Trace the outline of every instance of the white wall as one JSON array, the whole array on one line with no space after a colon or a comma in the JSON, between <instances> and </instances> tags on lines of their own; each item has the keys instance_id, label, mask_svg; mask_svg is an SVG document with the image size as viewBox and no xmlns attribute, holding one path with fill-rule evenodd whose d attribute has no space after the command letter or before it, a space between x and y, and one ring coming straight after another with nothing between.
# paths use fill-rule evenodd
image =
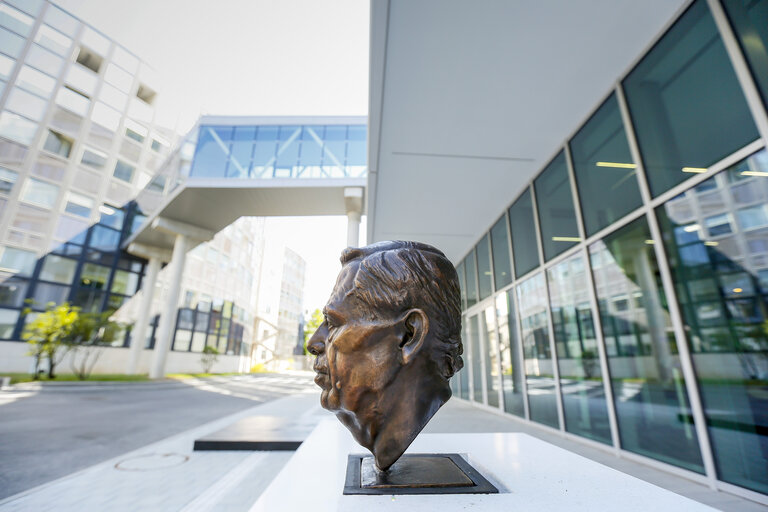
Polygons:
<instances>
[{"instance_id":1,"label":"white wall","mask_svg":"<svg viewBox=\"0 0 768 512\"><path fill-rule=\"evenodd\" d=\"M29 344L20 342L0 342L0 353L4 355L0 360L0 373L5 372L21 373L33 371L34 363L34 358L25 354L29 351ZM93 374L121 374L126 372L127 366L128 348L103 347L98 349L101 353L93 370ZM202 372L199 353L184 353L171 351L168 355L166 365L166 373L198 373ZM241 365L241 356L219 355L217 363L211 368L213 373L238 372L248 365ZM140 373L148 373L152 355L152 350L143 350L138 368ZM71 354L67 354L57 368L57 373L72 373L71 362Z\"/></svg>"}]
</instances>

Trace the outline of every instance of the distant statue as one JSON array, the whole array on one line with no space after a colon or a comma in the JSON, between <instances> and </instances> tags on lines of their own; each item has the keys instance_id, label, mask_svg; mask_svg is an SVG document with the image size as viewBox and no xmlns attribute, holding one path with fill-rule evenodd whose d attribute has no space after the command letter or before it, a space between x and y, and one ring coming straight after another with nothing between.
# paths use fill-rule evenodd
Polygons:
<instances>
[{"instance_id":1,"label":"distant statue","mask_svg":"<svg viewBox=\"0 0 768 512\"><path fill-rule=\"evenodd\" d=\"M460 290L456 271L444 254L434 247L416 242L390 241L344 250L341 257L342 268L331 296L323 311L325 320L308 342L307 351L317 356L314 366L316 383L322 388L321 406L334 413L351 432L358 443L373 452L377 469L384 472L394 464L441 406L451 397L449 379L463 367L461 333Z\"/></svg>"}]
</instances>

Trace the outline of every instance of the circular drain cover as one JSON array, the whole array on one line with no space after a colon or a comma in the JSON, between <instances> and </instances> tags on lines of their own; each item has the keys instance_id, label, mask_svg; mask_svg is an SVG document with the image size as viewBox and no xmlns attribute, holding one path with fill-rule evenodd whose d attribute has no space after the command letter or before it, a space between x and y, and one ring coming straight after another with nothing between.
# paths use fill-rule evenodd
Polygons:
<instances>
[{"instance_id":1,"label":"circular drain cover","mask_svg":"<svg viewBox=\"0 0 768 512\"><path fill-rule=\"evenodd\" d=\"M127 459L116 464L115 468L119 470L130 471L148 471L164 469L182 464L188 461L189 457L184 455L173 453L167 453L165 454L153 454L143 455Z\"/></svg>"}]
</instances>

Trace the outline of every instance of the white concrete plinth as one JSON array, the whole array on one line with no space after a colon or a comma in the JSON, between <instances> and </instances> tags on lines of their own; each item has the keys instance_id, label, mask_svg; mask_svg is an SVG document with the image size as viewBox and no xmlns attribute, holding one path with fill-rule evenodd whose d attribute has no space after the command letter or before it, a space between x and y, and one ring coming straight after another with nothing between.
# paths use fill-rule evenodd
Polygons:
<instances>
[{"instance_id":1,"label":"white concrete plinth","mask_svg":"<svg viewBox=\"0 0 768 512\"><path fill-rule=\"evenodd\" d=\"M386 495L382 496L342 495L348 454L366 452L352 440L351 434L335 419L327 419L320 423L250 510L254 512L293 510L366 512L380 510L412 511L416 510L448 512L463 510L566 512L606 510L647 512L651 510L696 511L710 511L714 509L610 468L525 434L517 433L450 434L421 434L406 453L464 453L469 462L501 490L495 495Z\"/></svg>"}]
</instances>

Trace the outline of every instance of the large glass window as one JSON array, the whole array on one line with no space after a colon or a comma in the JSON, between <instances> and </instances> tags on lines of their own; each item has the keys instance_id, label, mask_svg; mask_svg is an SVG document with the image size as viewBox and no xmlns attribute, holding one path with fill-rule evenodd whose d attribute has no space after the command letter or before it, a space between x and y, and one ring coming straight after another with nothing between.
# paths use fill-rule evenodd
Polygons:
<instances>
[{"instance_id":1,"label":"large glass window","mask_svg":"<svg viewBox=\"0 0 768 512\"><path fill-rule=\"evenodd\" d=\"M467 307L471 307L478 302L477 281L477 271L474 248L465 258L464 263L466 278Z\"/></svg>"},{"instance_id":2,"label":"large glass window","mask_svg":"<svg viewBox=\"0 0 768 512\"><path fill-rule=\"evenodd\" d=\"M487 404L494 407L499 407L500 380L499 365L499 345L496 330L496 323L494 306L490 306L483 311L480 316L485 342L484 358L486 375L487 397Z\"/></svg>"},{"instance_id":3,"label":"large glass window","mask_svg":"<svg viewBox=\"0 0 768 512\"><path fill-rule=\"evenodd\" d=\"M49 254L46 258L39 275L39 279L56 282L69 285L73 280L77 263L75 260L54 255Z\"/></svg>"},{"instance_id":4,"label":"large glass window","mask_svg":"<svg viewBox=\"0 0 768 512\"><path fill-rule=\"evenodd\" d=\"M636 175L636 165L632 159L617 101L613 93L571 140L569 145L571 153L586 235L592 235L642 205Z\"/></svg>"},{"instance_id":5,"label":"large glass window","mask_svg":"<svg viewBox=\"0 0 768 512\"><path fill-rule=\"evenodd\" d=\"M10 247L4 247L0 246L0 270L10 272L20 276L32 276L36 262L36 255L34 252Z\"/></svg>"},{"instance_id":6,"label":"large glass window","mask_svg":"<svg viewBox=\"0 0 768 512\"><path fill-rule=\"evenodd\" d=\"M16 307L19 308L23 306L23 301L25 300L28 287L28 281L25 279L19 279L15 277L6 278L0 282L0 306Z\"/></svg>"},{"instance_id":7,"label":"large glass window","mask_svg":"<svg viewBox=\"0 0 768 512\"><path fill-rule=\"evenodd\" d=\"M701 456L675 339L647 222L644 216L591 245L589 249L609 367L622 448L697 472L703 473Z\"/></svg>"},{"instance_id":8,"label":"large glass window","mask_svg":"<svg viewBox=\"0 0 768 512\"><path fill-rule=\"evenodd\" d=\"M696 0L626 78L623 83L641 154L652 195L656 196L715 163L742 146L758 138L758 133L727 54L705 0Z\"/></svg>"},{"instance_id":9,"label":"large glass window","mask_svg":"<svg viewBox=\"0 0 768 512\"><path fill-rule=\"evenodd\" d=\"M533 212L532 194L528 187L509 209L509 214L515 270L515 275L519 278L539 265L537 237Z\"/></svg>"},{"instance_id":10,"label":"large glass window","mask_svg":"<svg viewBox=\"0 0 768 512\"><path fill-rule=\"evenodd\" d=\"M517 285L519 316L521 321L525 368L530 414L531 419L555 428L559 427L557 407L556 384L548 329L546 287L544 273L539 273Z\"/></svg>"},{"instance_id":11,"label":"large glass window","mask_svg":"<svg viewBox=\"0 0 768 512\"><path fill-rule=\"evenodd\" d=\"M702 216L711 213L731 213L745 205L765 206L768 202L768 152L763 150L704 182L716 190L720 200L705 202L694 188L656 208L684 321L704 407L719 478L725 481L768 494L768 345L768 225L751 231L740 222L722 236L700 229ZM691 218L679 207L679 203L689 203L698 216Z\"/></svg>"},{"instance_id":12,"label":"large glass window","mask_svg":"<svg viewBox=\"0 0 768 512\"><path fill-rule=\"evenodd\" d=\"M13 331L18 321L20 312L18 310L0 309L0 339L12 339Z\"/></svg>"},{"instance_id":13,"label":"large glass window","mask_svg":"<svg viewBox=\"0 0 768 512\"><path fill-rule=\"evenodd\" d=\"M551 259L574 245L580 240L574 210L569 176L564 152L561 151L534 181L535 194L545 260Z\"/></svg>"},{"instance_id":14,"label":"large glass window","mask_svg":"<svg viewBox=\"0 0 768 512\"><path fill-rule=\"evenodd\" d=\"M768 3L764 0L723 0L722 2L736 34L762 96L764 104L768 107L768 22Z\"/></svg>"},{"instance_id":15,"label":"large glass window","mask_svg":"<svg viewBox=\"0 0 768 512\"><path fill-rule=\"evenodd\" d=\"M4 137L10 140L26 145L30 145L37 129L37 124L16 114L4 110L0 115L0 136Z\"/></svg>"},{"instance_id":16,"label":"large glass window","mask_svg":"<svg viewBox=\"0 0 768 512\"><path fill-rule=\"evenodd\" d=\"M21 196L22 200L29 203L47 208L52 208L56 201L59 191L59 187L50 183L32 178L28 178L25 183Z\"/></svg>"},{"instance_id":17,"label":"large glass window","mask_svg":"<svg viewBox=\"0 0 768 512\"><path fill-rule=\"evenodd\" d=\"M477 245L476 249L478 272L479 300L482 300L491 295L493 291L492 286L492 280L490 254L489 238L487 233Z\"/></svg>"},{"instance_id":18,"label":"large glass window","mask_svg":"<svg viewBox=\"0 0 768 512\"><path fill-rule=\"evenodd\" d=\"M506 214L496 222L490 232L493 260L493 270L495 289L498 290L512 282L510 253L507 230Z\"/></svg>"},{"instance_id":19,"label":"large glass window","mask_svg":"<svg viewBox=\"0 0 768 512\"><path fill-rule=\"evenodd\" d=\"M611 435L597 343L590 304L584 259L580 254L562 262L548 270L548 280L552 320L558 364L565 420L565 429L570 432L611 445Z\"/></svg>"},{"instance_id":20,"label":"large glass window","mask_svg":"<svg viewBox=\"0 0 768 512\"><path fill-rule=\"evenodd\" d=\"M499 332L499 347L504 405L504 411L524 417L524 401L523 382L524 374L519 352L519 341L513 304L513 289L504 294L499 294L496 298L496 310Z\"/></svg>"},{"instance_id":21,"label":"large glass window","mask_svg":"<svg viewBox=\"0 0 768 512\"><path fill-rule=\"evenodd\" d=\"M472 366L472 380L473 388L472 399L476 402L483 403L483 376L481 364L482 357L478 315L475 315L470 318L469 325L469 330L470 358Z\"/></svg>"}]
</instances>

